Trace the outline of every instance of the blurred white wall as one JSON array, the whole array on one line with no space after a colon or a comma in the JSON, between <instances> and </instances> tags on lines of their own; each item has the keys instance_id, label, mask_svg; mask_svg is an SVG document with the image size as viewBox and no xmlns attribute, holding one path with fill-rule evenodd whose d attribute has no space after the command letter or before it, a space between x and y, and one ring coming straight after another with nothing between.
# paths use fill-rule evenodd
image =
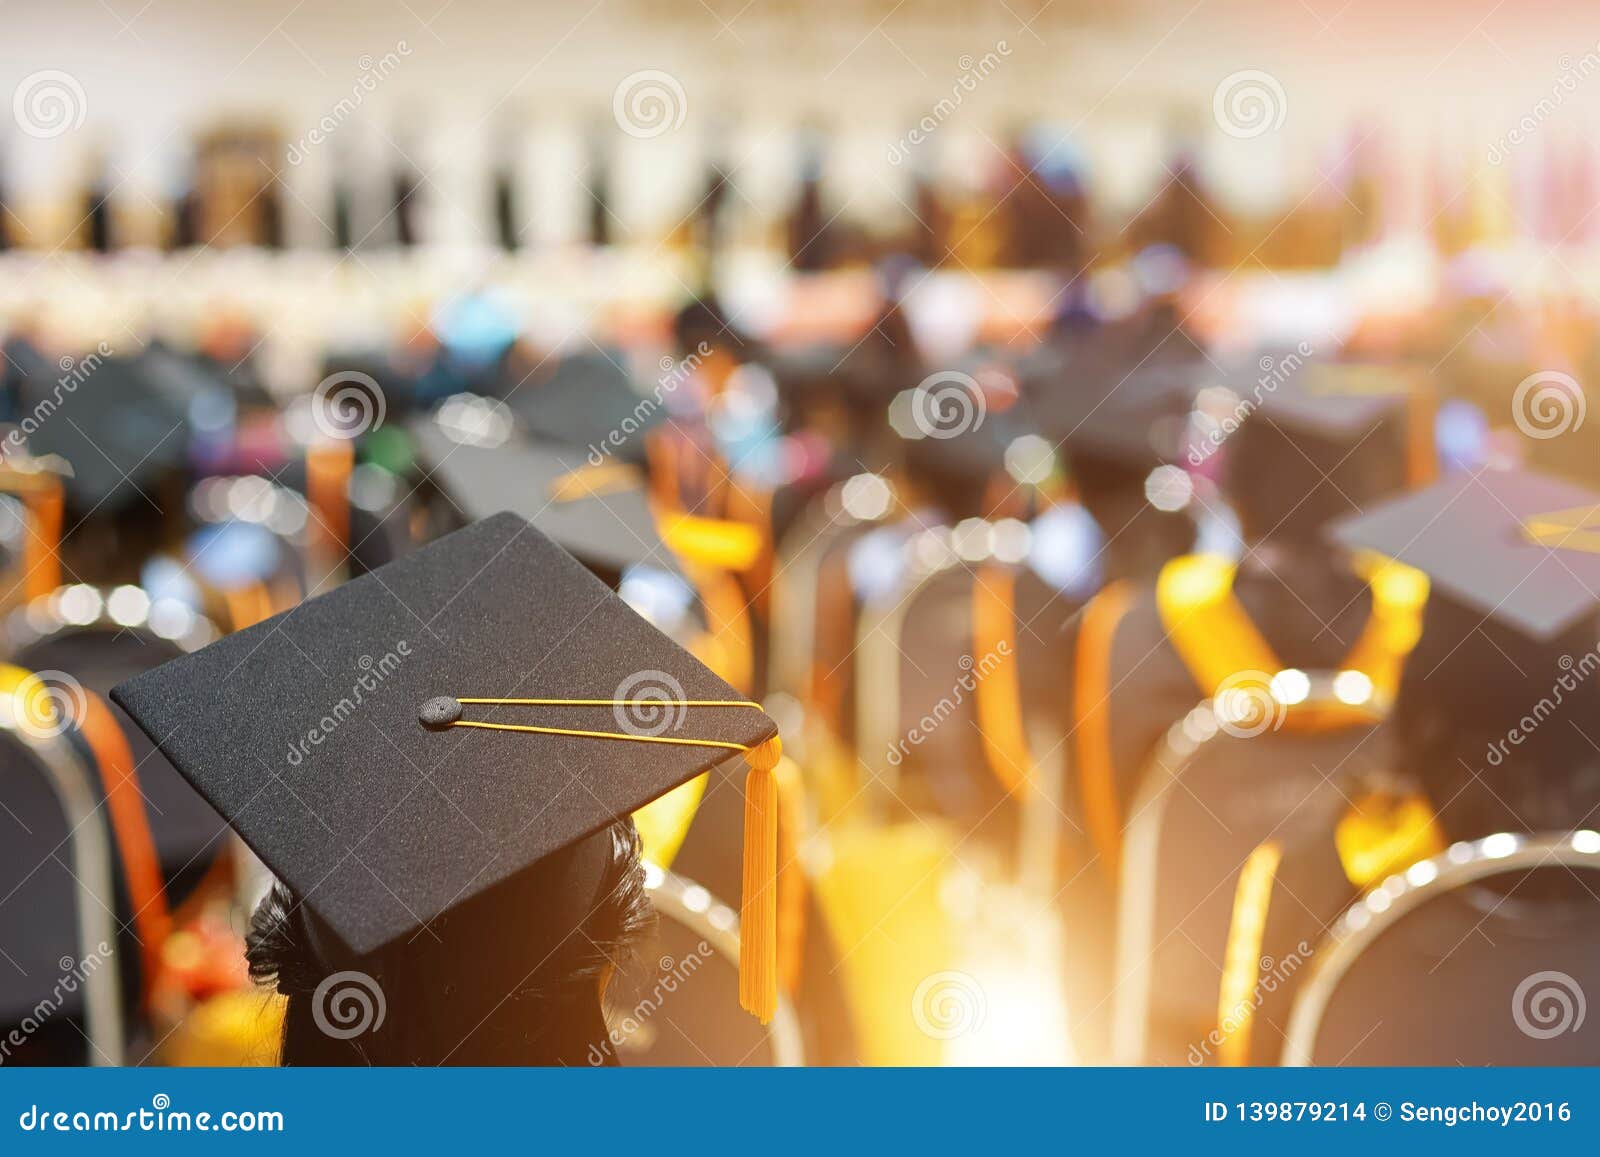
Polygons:
<instances>
[{"instance_id":1,"label":"blurred white wall","mask_svg":"<svg viewBox=\"0 0 1600 1157\"><path fill-rule=\"evenodd\" d=\"M1179 134L1191 140L1221 194L1243 206L1282 204L1327 171L1359 125L1376 127L1392 152L1415 169L1443 145L1480 157L1511 127L1533 116L1527 151L1577 137L1600 108L1600 24L1582 4L1248 2L991 0L346 0L339 3L175 0L14 0L0 10L0 89L18 101L62 72L72 127L56 136L24 133L20 114L0 124L7 182L22 198L47 196L73 183L97 151L110 158L121 195L160 197L180 170L186 135L231 115L269 118L294 142L322 123L334 124L292 171L291 230L327 213L331 173L341 160L384 182L392 150L401 149L426 173L426 223L457 239L487 227L487 159L507 149L539 205L537 233L549 241L577 234L584 216L588 126L604 127L622 228L647 238L671 225L698 196L711 150L735 169L739 205L752 214L778 210L791 187L798 125L817 122L833 133L829 178L849 216L881 216L905 200L913 166L888 160L905 130L947 102L925 149L942 170L966 168L1021 121L1045 118L1069 135L1099 193L1135 207L1164 179L1159 166ZM1221 132L1212 108L1218 85L1243 69L1267 72L1274 127L1245 137ZM630 135L616 130L612 100L627 77L664 72L667 117ZM967 89L962 82L986 56L996 65Z\"/></svg>"}]
</instances>

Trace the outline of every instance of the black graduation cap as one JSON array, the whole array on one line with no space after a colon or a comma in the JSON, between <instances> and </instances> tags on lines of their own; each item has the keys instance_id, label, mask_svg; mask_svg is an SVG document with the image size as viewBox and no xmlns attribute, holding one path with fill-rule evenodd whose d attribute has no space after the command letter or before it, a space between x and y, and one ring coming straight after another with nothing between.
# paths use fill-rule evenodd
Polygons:
<instances>
[{"instance_id":1,"label":"black graduation cap","mask_svg":"<svg viewBox=\"0 0 1600 1157\"><path fill-rule=\"evenodd\" d=\"M1522 471L1483 470L1453 478L1333 524L1329 534L1343 546L1379 552L1427 573L1435 591L1534 640L1547 640L1600 607L1600 495L1546 476Z\"/></svg>"},{"instance_id":2,"label":"black graduation cap","mask_svg":"<svg viewBox=\"0 0 1600 1157\"><path fill-rule=\"evenodd\" d=\"M1056 442L1065 444L1070 458L1095 458L1141 472L1179 460L1197 385L1195 367L1153 364L1130 370L1122 369L1120 360L1079 362L1067 369L1052 391L1035 394L1032 406L1037 422Z\"/></svg>"},{"instance_id":3,"label":"black graduation cap","mask_svg":"<svg viewBox=\"0 0 1600 1157\"><path fill-rule=\"evenodd\" d=\"M518 420L519 427L531 437L570 446L610 448L612 457L638 462L644 461L644 433L666 417L666 398L683 383L683 371L675 364L665 365L652 397L635 392L619 354L596 350L572 354L546 365L527 366L515 357L510 360L499 392Z\"/></svg>"},{"instance_id":4,"label":"black graduation cap","mask_svg":"<svg viewBox=\"0 0 1600 1157\"><path fill-rule=\"evenodd\" d=\"M746 894L742 917L745 1002L757 1014L770 1017L775 999L776 728L765 714L633 611L572 557L517 515L502 512L261 623L117 686L111 695L347 949L359 956L414 934L447 910L526 869L571 856L562 872L580 916L592 908L604 872L578 850L608 826L736 753L746 752Z\"/></svg>"},{"instance_id":5,"label":"black graduation cap","mask_svg":"<svg viewBox=\"0 0 1600 1157\"><path fill-rule=\"evenodd\" d=\"M31 376L22 390L23 410L35 414L35 425L28 438L29 451L36 455L58 455L72 466L66 485L69 497L78 507L109 513L138 500L139 492L155 486L166 474L181 471L186 465L196 404L204 394L223 395L221 384L193 364L165 350L154 348L133 356L113 356L94 361L87 355L65 374L44 373Z\"/></svg>"},{"instance_id":6,"label":"black graduation cap","mask_svg":"<svg viewBox=\"0 0 1600 1157\"><path fill-rule=\"evenodd\" d=\"M517 513L578 558L609 574L639 563L677 572L677 559L660 537L638 467L603 458L597 465L586 451L549 444L532 444L513 437L499 445L482 445L454 438L433 419L421 419L411 424L418 458L436 484L470 521L505 509Z\"/></svg>"},{"instance_id":7,"label":"black graduation cap","mask_svg":"<svg viewBox=\"0 0 1600 1157\"><path fill-rule=\"evenodd\" d=\"M1427 397L1427 380L1416 372L1400 366L1383 363L1341 363L1310 359L1299 360L1293 352L1277 357L1265 353L1240 377L1249 379L1234 386L1242 398L1259 397L1260 411L1275 423L1338 442L1356 441L1381 422L1406 419L1417 399Z\"/></svg>"}]
</instances>

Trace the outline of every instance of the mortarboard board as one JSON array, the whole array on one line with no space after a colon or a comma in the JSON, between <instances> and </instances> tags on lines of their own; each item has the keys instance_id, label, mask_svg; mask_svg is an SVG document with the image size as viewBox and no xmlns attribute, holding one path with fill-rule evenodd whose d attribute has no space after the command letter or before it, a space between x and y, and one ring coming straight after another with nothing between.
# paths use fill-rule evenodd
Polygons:
<instances>
[{"instance_id":1,"label":"mortarboard board","mask_svg":"<svg viewBox=\"0 0 1600 1157\"><path fill-rule=\"evenodd\" d=\"M515 514L502 513L447 536L402 559L115 688L112 697L349 950L360 955L393 943L494 884L558 856L571 856L573 902L592 907L599 878L576 851L591 836L737 752L746 752L746 859L742 957L745 1006L769 1018L775 1001L776 730L765 714L635 613L573 558Z\"/></svg>"},{"instance_id":2,"label":"mortarboard board","mask_svg":"<svg viewBox=\"0 0 1600 1157\"><path fill-rule=\"evenodd\" d=\"M613 355L598 351L570 354L552 366L540 365L527 370L515 358L508 364L500 395L515 414L520 428L533 438L582 447L610 445L615 457L640 462L644 460L644 432L666 416L664 401L682 382L682 369L665 367L651 397L635 392L628 373Z\"/></svg>"},{"instance_id":3,"label":"mortarboard board","mask_svg":"<svg viewBox=\"0 0 1600 1157\"><path fill-rule=\"evenodd\" d=\"M1554 636L1600 606L1600 495L1545 476L1526 472L1485 470L1447 480L1333 524L1329 534L1342 546L1378 552L1427 573L1435 591L1538 642Z\"/></svg>"},{"instance_id":4,"label":"mortarboard board","mask_svg":"<svg viewBox=\"0 0 1600 1157\"><path fill-rule=\"evenodd\" d=\"M676 558L660 537L638 469L625 463L603 461L595 466L584 451L547 444L532 444L513 438L495 447L456 440L433 419L421 419L411 425L418 457L434 482L471 521L505 509L524 517L570 553L608 573L641 564L676 571Z\"/></svg>"}]
</instances>

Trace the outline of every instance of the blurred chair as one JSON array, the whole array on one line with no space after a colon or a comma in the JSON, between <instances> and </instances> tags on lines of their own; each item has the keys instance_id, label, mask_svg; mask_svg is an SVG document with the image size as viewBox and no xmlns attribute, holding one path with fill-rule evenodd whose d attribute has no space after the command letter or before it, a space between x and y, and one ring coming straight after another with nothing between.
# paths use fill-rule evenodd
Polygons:
<instances>
[{"instance_id":1,"label":"blurred chair","mask_svg":"<svg viewBox=\"0 0 1600 1157\"><path fill-rule=\"evenodd\" d=\"M1460 843L1383 881L1348 910L1317 949L1289 1018L1283 1063L1287 1065L1592 1065L1600 1062L1600 1025L1586 1015L1586 994L1600 991L1600 834L1584 831L1569 835L1494 835L1470 844Z\"/></svg>"},{"instance_id":2,"label":"blurred chair","mask_svg":"<svg viewBox=\"0 0 1600 1157\"><path fill-rule=\"evenodd\" d=\"M1013 875L1022 786L1030 778L1032 756L1016 746L1017 736L994 736L1000 743L985 741L978 689L993 673L1014 673L1014 658L979 648L975 632L975 573L965 557L974 553L943 527L922 531L907 544L907 563L899 583L868 603L858 624L855 654L856 751L872 778L872 793L881 807L943 817L1007 862L1006 876ZM989 634L1003 634L1010 623L997 626L987 613L984 622ZM983 640L998 648L1005 638ZM999 715L991 706L989 723Z\"/></svg>"},{"instance_id":3,"label":"blurred chair","mask_svg":"<svg viewBox=\"0 0 1600 1157\"><path fill-rule=\"evenodd\" d=\"M855 838L862 865L854 883L864 897L877 896L896 917L899 905L917 906L919 941L930 945L910 969L919 1027L943 1043L935 1059L966 1063L1022 1057L1058 1061L1065 1034L1059 999L1060 930L1054 899L1060 747L1026 722L1017 670L1015 570L983 554L988 525L973 521L957 531L937 527L917 534L907 545L908 565L899 584L867 604L858 626L855 671L858 764L864 770L862 830ZM883 863L890 849L907 841L920 851L921 875L910 882ZM954 1009L986 1013L960 1033L934 1023L931 992ZM1012 1021L1002 1035L999 1009L1017 1002ZM883 881L899 879L907 890L898 897L885 892ZM979 1021L993 1019L995 1032L984 1038ZM878 994L904 1007L907 997Z\"/></svg>"},{"instance_id":4,"label":"blurred chair","mask_svg":"<svg viewBox=\"0 0 1600 1157\"><path fill-rule=\"evenodd\" d=\"M206 645L219 634L210 621L173 599L154 599L141 587L125 586L109 589L78 585L63 587L13 613L5 622L5 650L13 662L49 677L74 679L87 691L104 698L117 683ZM230 842L227 826L213 808L182 778L144 733L117 707L109 706L131 749L138 787L154 840L164 883L173 903L181 902L219 861L225 862Z\"/></svg>"},{"instance_id":5,"label":"blurred chair","mask_svg":"<svg viewBox=\"0 0 1600 1157\"><path fill-rule=\"evenodd\" d=\"M1370 741L1381 718L1368 681L1354 675L1282 672L1270 683L1242 682L1196 708L1172 727L1150 760L1133 803L1122 843L1112 1015L1112 1057L1121 1064L1173 1063L1213 1024L1238 876L1251 851L1292 817L1310 823L1325 815L1330 830L1346 800L1340 786L1381 754Z\"/></svg>"},{"instance_id":6,"label":"blurred chair","mask_svg":"<svg viewBox=\"0 0 1600 1157\"><path fill-rule=\"evenodd\" d=\"M881 521L893 506L893 493L886 480L868 473L845 481L807 505L777 548L772 597L783 612L772 624L768 689L803 698L815 662L820 590L825 559L850 537Z\"/></svg>"},{"instance_id":7,"label":"blurred chair","mask_svg":"<svg viewBox=\"0 0 1600 1157\"><path fill-rule=\"evenodd\" d=\"M782 993L773 1020L765 1027L739 1011L739 933L737 912L698 884L647 862L645 882L658 915L658 933L650 955L637 973L625 970L614 977L607 991L609 1045L617 1058L628 1065L748 1067L804 1065L806 1054L798 1018L790 999ZM607 1058L597 1048L591 1052L590 1063L602 1064Z\"/></svg>"},{"instance_id":8,"label":"blurred chair","mask_svg":"<svg viewBox=\"0 0 1600 1157\"><path fill-rule=\"evenodd\" d=\"M124 1029L116 905L115 863L108 825L94 777L65 732L67 724L58 712L51 688L20 667L0 664L0 694L6 701L0 713L0 800L8 832L0 862L0 943L6 962L0 993L0 1020L24 1039L6 1058L27 1063L75 1063L84 1044L90 1065L120 1065L124 1059Z\"/></svg>"}]
</instances>

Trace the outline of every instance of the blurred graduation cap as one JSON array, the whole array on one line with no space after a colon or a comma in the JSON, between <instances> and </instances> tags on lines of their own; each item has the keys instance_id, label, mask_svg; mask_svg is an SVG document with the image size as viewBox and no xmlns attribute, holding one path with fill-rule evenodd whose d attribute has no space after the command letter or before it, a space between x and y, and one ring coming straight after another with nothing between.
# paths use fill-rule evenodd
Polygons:
<instances>
[{"instance_id":1,"label":"blurred graduation cap","mask_svg":"<svg viewBox=\"0 0 1600 1157\"><path fill-rule=\"evenodd\" d=\"M614 452L627 461L644 462L644 432L665 417L665 404L634 392L627 370L611 356L596 350L568 355L554 365L534 368L524 366L513 357L498 394L517 417L519 427L533 438L570 446L599 446L620 438Z\"/></svg>"},{"instance_id":2,"label":"blurred graduation cap","mask_svg":"<svg viewBox=\"0 0 1600 1157\"><path fill-rule=\"evenodd\" d=\"M1277 357L1264 354L1253 368L1263 371L1237 386L1242 398L1258 397L1260 414L1284 429L1339 445L1359 444L1385 429L1392 430L1394 441L1405 452L1408 482L1419 486L1432 480L1435 470L1434 427L1436 396L1428 377L1414 369L1394 364L1310 360L1299 362L1295 353Z\"/></svg>"},{"instance_id":3,"label":"blurred graduation cap","mask_svg":"<svg viewBox=\"0 0 1600 1157\"><path fill-rule=\"evenodd\" d=\"M1194 404L1197 376L1192 366L1154 365L1119 373L1120 363L1099 361L1068 368L1054 390L1034 395L1031 408L1038 424L1055 442L1065 444L1069 458L1076 465L1087 459L1102 462L1142 474L1158 466L1178 462L1184 453L1189 417Z\"/></svg>"},{"instance_id":4,"label":"blurred graduation cap","mask_svg":"<svg viewBox=\"0 0 1600 1157\"><path fill-rule=\"evenodd\" d=\"M1427 573L1436 592L1482 616L1536 641L1549 639L1593 613L1600 604L1600 495L1546 476L1522 471L1485 470L1447 480L1334 524L1329 534L1345 547L1375 551Z\"/></svg>"},{"instance_id":5,"label":"blurred graduation cap","mask_svg":"<svg viewBox=\"0 0 1600 1157\"><path fill-rule=\"evenodd\" d=\"M529 930L561 940L595 907L611 856L606 827L739 752L747 757L741 999L757 1016L771 1017L776 997L776 729L766 714L636 614L584 567L520 516L503 512L438 540L410 556L114 688L112 696L326 927L333 941L319 952L365 954L415 934L450 909L523 871L553 872L549 907L527 918Z\"/></svg>"},{"instance_id":6,"label":"blurred graduation cap","mask_svg":"<svg viewBox=\"0 0 1600 1157\"><path fill-rule=\"evenodd\" d=\"M403 369L388 350L350 346L331 349L325 354L321 366L321 382L337 377L344 385L373 383L386 414L391 417L401 417L417 404L422 385L416 374Z\"/></svg>"},{"instance_id":7,"label":"blurred graduation cap","mask_svg":"<svg viewBox=\"0 0 1600 1157\"><path fill-rule=\"evenodd\" d=\"M512 436L498 445L479 444L460 435L453 436L435 417L412 422L417 456L436 486L472 521L504 509L517 513L578 558L609 577L637 564L677 571L675 555L662 540L646 494L642 472L631 464L609 461L594 465L585 451L548 444L529 443Z\"/></svg>"},{"instance_id":8,"label":"blurred graduation cap","mask_svg":"<svg viewBox=\"0 0 1600 1157\"><path fill-rule=\"evenodd\" d=\"M87 355L64 375L54 375L55 367L27 379L22 394L23 410L37 415L28 438L29 451L36 456L57 455L72 466L66 485L69 501L80 509L112 513L136 500L141 491L156 487L164 477L185 470L194 430L205 422L207 414L230 408L226 388L190 361L157 347L133 356L113 356L92 363Z\"/></svg>"}]
</instances>

